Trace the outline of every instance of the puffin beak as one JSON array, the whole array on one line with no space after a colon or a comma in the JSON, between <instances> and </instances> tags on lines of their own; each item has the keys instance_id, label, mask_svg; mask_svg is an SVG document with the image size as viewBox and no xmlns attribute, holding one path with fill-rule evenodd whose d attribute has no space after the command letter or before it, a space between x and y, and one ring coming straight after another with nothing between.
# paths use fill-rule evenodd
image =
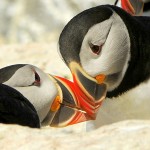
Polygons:
<instances>
[{"instance_id":1,"label":"puffin beak","mask_svg":"<svg viewBox=\"0 0 150 150\"><path fill-rule=\"evenodd\" d=\"M103 83L105 78L105 76L104 75L100 75L94 78L90 76L81 68L79 64L75 62L71 62L69 66L73 75L74 84L75 90L77 94L76 95L78 96L79 104L80 108L85 111L88 116L89 120L95 120L98 110L101 105L103 100L105 99L107 90L106 84Z\"/></svg>"},{"instance_id":2,"label":"puffin beak","mask_svg":"<svg viewBox=\"0 0 150 150\"><path fill-rule=\"evenodd\" d=\"M75 82L72 82L64 78L56 76L53 76L57 84L58 90L59 95L57 96L51 105L49 115L49 122L50 126L55 127L63 127L74 124L90 120L95 120L98 110L102 103L102 102L105 98L107 90L106 86L103 82L104 78L104 76L97 76L95 79L86 74L82 69L78 63L73 62L70 64L70 68L72 72L73 76L73 81Z\"/></svg>"},{"instance_id":3,"label":"puffin beak","mask_svg":"<svg viewBox=\"0 0 150 150\"><path fill-rule=\"evenodd\" d=\"M77 93L74 91L76 90L74 85L73 82L70 81L66 79L61 77L56 76L54 77L58 85L59 96L56 96L56 97L52 104L50 108L49 117L50 126L55 127L63 127L81 122L85 121L90 120L90 119L88 115L80 106L80 105Z\"/></svg>"},{"instance_id":4,"label":"puffin beak","mask_svg":"<svg viewBox=\"0 0 150 150\"><path fill-rule=\"evenodd\" d=\"M141 15L143 12L144 2L141 1L143 0L121 0L121 4L123 9L132 15Z\"/></svg>"}]
</instances>

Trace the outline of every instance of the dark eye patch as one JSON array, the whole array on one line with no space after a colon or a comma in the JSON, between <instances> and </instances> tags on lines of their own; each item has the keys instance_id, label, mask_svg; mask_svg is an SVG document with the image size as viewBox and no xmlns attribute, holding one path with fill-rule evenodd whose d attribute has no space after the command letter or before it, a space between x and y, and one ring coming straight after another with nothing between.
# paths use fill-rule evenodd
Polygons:
<instances>
[{"instance_id":1,"label":"dark eye patch","mask_svg":"<svg viewBox=\"0 0 150 150\"><path fill-rule=\"evenodd\" d=\"M26 64L16 64L18 65L13 65L5 67L1 69L0 70L0 83L3 83L9 80L16 71L20 68L24 67Z\"/></svg>"}]
</instances>

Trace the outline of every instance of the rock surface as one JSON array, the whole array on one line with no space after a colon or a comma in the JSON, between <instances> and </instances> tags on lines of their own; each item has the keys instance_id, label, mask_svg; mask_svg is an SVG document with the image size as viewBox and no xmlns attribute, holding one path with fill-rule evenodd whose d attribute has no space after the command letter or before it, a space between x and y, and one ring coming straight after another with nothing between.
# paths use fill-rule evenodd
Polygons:
<instances>
[{"instance_id":1,"label":"rock surface","mask_svg":"<svg viewBox=\"0 0 150 150\"><path fill-rule=\"evenodd\" d=\"M126 122L121 122L113 124L108 126L104 126L94 131L89 132L87 133L83 132L79 134L80 133L67 133L63 132L63 133L59 132L60 129L47 128L43 129L31 129L27 127L23 127L15 125L0 125L0 149L3 150L29 150L27 149L38 150L40 149L43 150L96 150L149 150L150 148L150 141L149 143L150 135L150 121L124 121Z\"/></svg>"}]
</instances>

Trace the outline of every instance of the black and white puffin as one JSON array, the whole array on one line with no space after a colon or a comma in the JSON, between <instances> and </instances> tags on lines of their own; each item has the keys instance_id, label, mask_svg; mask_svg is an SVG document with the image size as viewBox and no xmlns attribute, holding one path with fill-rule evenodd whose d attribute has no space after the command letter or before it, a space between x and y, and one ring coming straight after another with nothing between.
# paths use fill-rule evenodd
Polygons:
<instances>
[{"instance_id":1,"label":"black and white puffin","mask_svg":"<svg viewBox=\"0 0 150 150\"><path fill-rule=\"evenodd\" d=\"M36 67L32 65L24 64L18 64L14 65L8 66L7 67L0 69L0 123L14 123L27 126L34 127L38 127L48 125L55 127L61 127L66 126L80 122L85 121L90 119L89 115L82 109L80 107L79 109L80 101L78 98L78 94L74 93L75 90L72 82L68 80L61 77L56 76L52 76L43 72L43 71Z\"/></svg>"},{"instance_id":2,"label":"black and white puffin","mask_svg":"<svg viewBox=\"0 0 150 150\"><path fill-rule=\"evenodd\" d=\"M96 85L93 91L91 87L91 83L107 85L107 99L103 103L99 110L99 113L96 120L97 122L100 120L99 126L105 124L121 120L128 119L150 119L150 98L145 99L144 96L148 95L150 96L150 52L150 17L138 16L132 16L128 13L122 9L116 6L110 5L103 5L88 9L80 13L73 18L64 28L60 35L59 42L59 50L62 57L65 62L69 67L73 75L75 86L81 87L81 91L87 95L92 95L94 91L98 91ZM134 95L125 99L124 100L123 96L136 88L138 92L134 92ZM138 86L143 85L149 89L147 90L141 91L141 89L139 93ZM138 94L142 94L139 97Z\"/></svg>"}]
</instances>

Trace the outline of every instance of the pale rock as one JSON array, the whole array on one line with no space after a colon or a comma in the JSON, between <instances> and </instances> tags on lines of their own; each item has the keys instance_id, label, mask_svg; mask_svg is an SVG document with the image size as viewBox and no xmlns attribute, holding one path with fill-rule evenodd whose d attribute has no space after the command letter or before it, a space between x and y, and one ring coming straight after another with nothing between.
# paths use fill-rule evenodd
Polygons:
<instances>
[{"instance_id":1,"label":"pale rock","mask_svg":"<svg viewBox=\"0 0 150 150\"><path fill-rule=\"evenodd\" d=\"M33 129L16 125L5 125L1 124L0 127L0 149L3 150L40 150L38 149L45 150L100 150L149 150L150 148L150 141L149 143L150 135L150 121L138 121L134 120L132 121L126 121L113 124L106 126L104 126L94 131L89 132L73 133L61 132L64 130L58 128L54 129L54 128Z\"/></svg>"}]
</instances>

